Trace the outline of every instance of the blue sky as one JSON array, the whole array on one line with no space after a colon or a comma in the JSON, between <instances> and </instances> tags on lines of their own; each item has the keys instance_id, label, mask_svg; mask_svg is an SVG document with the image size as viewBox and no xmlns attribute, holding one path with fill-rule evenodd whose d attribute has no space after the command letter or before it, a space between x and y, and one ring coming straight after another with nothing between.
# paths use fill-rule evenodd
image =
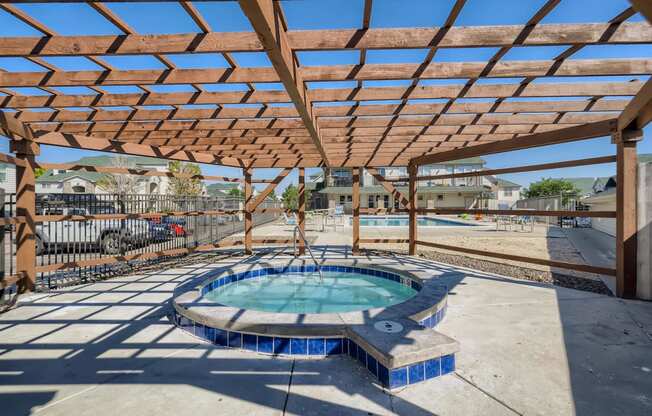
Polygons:
<instances>
[{"instance_id":1,"label":"blue sky","mask_svg":"<svg viewBox=\"0 0 652 416\"><path fill-rule=\"evenodd\" d=\"M364 0L333 0L327 1L282 1L290 30L342 28L359 28L362 20ZM18 7L61 35L116 34L122 33L87 4L19 4ZM198 27L177 3L107 3L108 7L139 33L179 33L198 32ZM455 0L374 0L370 27L440 26L445 20ZM614 154L616 149L607 138L487 156L487 166L495 168ZM544 4L546 0L493 0L468 0L455 25L490 25L523 24ZM544 18L542 23L582 23L607 21L629 7L628 0L563 0L555 10ZM236 2L198 2L194 4L215 31L252 31L251 26ZM652 45L628 45L612 46L602 45L587 47L575 54L571 59L614 58L648 58L652 56ZM550 171L505 175L506 178L525 185L544 176L604 176L614 174L615 168L612 164ZM353 64L359 61L359 51L318 51L298 53L301 65L332 65ZM485 61L496 52L497 48L460 48L439 50L434 58L435 62ZM401 63L422 62L426 49L396 51L382 50L368 51L367 63ZM180 68L228 67L226 60L220 54L199 54L195 55L166 55ZM111 56L103 59L120 69L144 69L163 68L162 64L152 56ZM502 60L551 59L566 48L562 46L530 48L513 48ZM39 32L0 10L0 36L39 36ZM51 162L71 161L95 152L44 146L39 160ZM102 69L84 58L59 57L45 60L67 71ZM11 71L44 71L42 67L21 58L0 58L0 69ZM272 66L264 53L234 53L233 57L239 65L246 67ZM571 79L541 78L534 82L582 82L637 79L646 80L646 76L622 77L584 77ZM210 175L240 176L240 169L203 165L203 172ZM211 84L204 87L212 91L247 90L246 84ZM345 88L356 84L349 82L309 83L309 88ZM652 127L645 128L646 139L639 144L639 153L652 153L650 138ZM365 81L364 86L400 86L410 81ZM91 90L81 87L57 88L63 94L93 94ZM160 92L188 91L190 86L185 85L153 87ZM139 92L136 86L108 87L102 87L109 92ZM521 79L483 79L478 83L519 83ZM467 80L425 80L422 85L459 83ZM16 92L30 95L47 93L33 88L13 88ZM277 170L260 169L255 176L264 178L273 176ZM259 84L258 89L283 89L282 84ZM0 141L0 152L8 152L7 141L3 137ZM296 171L284 183L296 182ZM642 21L641 15L636 14L629 21Z\"/></svg>"}]
</instances>

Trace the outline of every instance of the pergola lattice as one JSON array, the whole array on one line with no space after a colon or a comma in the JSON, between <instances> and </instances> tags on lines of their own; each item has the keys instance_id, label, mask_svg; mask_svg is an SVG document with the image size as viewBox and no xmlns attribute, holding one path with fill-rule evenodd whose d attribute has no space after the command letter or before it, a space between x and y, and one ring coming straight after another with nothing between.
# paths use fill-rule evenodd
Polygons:
<instances>
[{"instance_id":1,"label":"pergola lattice","mask_svg":"<svg viewBox=\"0 0 652 416\"><path fill-rule=\"evenodd\" d=\"M635 182L623 172L630 172L635 161L635 140L641 137L640 131L652 118L652 81L536 83L539 77L649 76L652 72L652 58L622 59L571 59L576 52L589 45L652 44L652 4L645 0L631 0L632 6L606 22L586 24L540 24L562 0L549 0L523 25L468 27L454 25L466 1L456 0L441 28L370 28L372 0L365 0L362 24L358 29L290 31L280 2L269 0L242 0L238 1L254 32L216 32L191 1L179 2L199 29L198 33L141 35L102 2L87 3L124 33L120 35L62 36L12 4L0 3L0 8L42 33L41 37L0 37L0 57L23 57L45 68L45 72L0 72L0 106L4 111L2 128L11 139L17 158L5 155L2 160L17 163L23 193L33 181L25 171L42 165L33 160L40 144L115 152L243 168L248 196L246 215L249 220L246 249L251 249L251 214L258 204L251 197L252 168L288 168L261 193L265 195L294 168L313 167L352 167L358 180L361 167L371 168L389 191L398 196L413 220L417 210L415 202L417 165L612 135L618 146L618 156L600 160L563 162L569 166L618 160L619 210L604 216L617 216L619 227L619 294L631 296L632 269L622 260L632 253L631 237L637 233L632 215ZM360 62L354 65L300 66L297 51L360 50ZM367 64L366 51L374 49L428 49L421 64ZM499 50L487 62L438 62L435 57L444 48L493 47ZM220 53L231 66L227 68L184 69L176 66L166 55ZM103 57L115 55L152 55L166 66L162 70L123 70L112 67ZM566 49L552 60L520 61L502 60L513 47L533 47L566 45ZM410 165L410 197L404 197L372 168ZM103 68L97 71L64 71L41 58L54 56L85 57ZM236 52L266 52L272 67L242 67L231 55ZM307 82L357 81L356 88L308 89ZM248 91L210 92L203 85L217 83L245 83ZM20 218L33 217L33 190L19 202ZM185 85L194 87L194 92L154 92L151 85ZM368 87L362 82L372 80L409 80L408 86ZM66 95L51 87L84 86L95 94ZM359 192L354 192L354 250L358 249ZM101 88L108 85L138 86L139 93L110 93ZM466 79L464 84L422 85L422 79ZM36 87L49 95L17 95L11 87ZM484 84L481 79L522 78L519 83ZM256 90L256 83L282 83L284 90ZM34 280L33 257L22 262L25 273ZM416 223L412 221L409 251L416 251ZM638 10L649 22L628 22ZM34 225L25 219L24 235L28 236ZM22 250L33 251L33 243L26 242ZM392 104L364 103L391 99ZM253 107L228 104L258 104ZM118 111L108 107L130 107ZM484 100L470 103L469 97Z\"/></svg>"}]
</instances>

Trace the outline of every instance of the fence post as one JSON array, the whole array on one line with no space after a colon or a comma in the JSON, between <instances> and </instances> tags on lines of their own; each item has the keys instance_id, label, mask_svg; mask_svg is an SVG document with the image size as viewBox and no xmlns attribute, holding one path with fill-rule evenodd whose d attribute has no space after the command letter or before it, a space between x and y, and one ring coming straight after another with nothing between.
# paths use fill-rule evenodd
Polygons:
<instances>
[{"instance_id":1,"label":"fence post","mask_svg":"<svg viewBox=\"0 0 652 416\"><path fill-rule=\"evenodd\" d=\"M300 167L298 171L298 225L300 229L304 236L306 236L305 231L305 209L306 205L305 190L305 168ZM305 255L305 241L301 238L298 245L299 251L299 255Z\"/></svg>"},{"instance_id":2,"label":"fence post","mask_svg":"<svg viewBox=\"0 0 652 416\"><path fill-rule=\"evenodd\" d=\"M417 203L417 176L418 166L413 164L408 165L409 181L409 255L416 255L417 224L417 217L416 213Z\"/></svg>"},{"instance_id":3,"label":"fence post","mask_svg":"<svg viewBox=\"0 0 652 416\"><path fill-rule=\"evenodd\" d=\"M31 137L27 137L22 140L11 140L11 151L15 153L17 158L26 162L24 166L16 166L16 215L25 217L25 221L16 225L16 268L18 273L22 273L22 277L18 282L18 293L34 292L36 284L36 225L34 221L36 213L35 188L35 177L34 172L35 158L40 152L39 145L31 140Z\"/></svg>"},{"instance_id":4,"label":"fence post","mask_svg":"<svg viewBox=\"0 0 652 416\"><path fill-rule=\"evenodd\" d=\"M250 255L253 253L252 246L252 219L251 204L253 199L252 184L252 173L250 168L245 168L244 170L245 184L244 188L245 194L244 211L245 209L245 254Z\"/></svg>"},{"instance_id":5,"label":"fence post","mask_svg":"<svg viewBox=\"0 0 652 416\"><path fill-rule=\"evenodd\" d=\"M637 186L637 166L636 143L642 137L636 132L627 132L623 131L613 135L613 140L617 147L616 232L616 293L617 297L632 298L636 296L637 269L637 198L636 194Z\"/></svg>"},{"instance_id":6,"label":"fence post","mask_svg":"<svg viewBox=\"0 0 652 416\"><path fill-rule=\"evenodd\" d=\"M352 227L353 227L352 234L353 243L352 250L353 255L360 255L360 249L359 245L360 241L360 177L361 169L358 167L354 167L352 174Z\"/></svg>"}]
</instances>

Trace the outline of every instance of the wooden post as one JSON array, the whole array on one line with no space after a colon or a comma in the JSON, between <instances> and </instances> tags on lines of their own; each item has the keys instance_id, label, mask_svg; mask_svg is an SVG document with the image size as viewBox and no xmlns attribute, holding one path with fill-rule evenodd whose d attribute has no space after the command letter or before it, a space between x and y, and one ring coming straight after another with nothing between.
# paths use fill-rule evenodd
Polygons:
<instances>
[{"instance_id":1,"label":"wooden post","mask_svg":"<svg viewBox=\"0 0 652 416\"><path fill-rule=\"evenodd\" d=\"M245 184L244 188L245 196L245 205L244 203L245 210L245 254L250 255L253 253L252 244L252 230L253 226L252 215L253 208L252 207L253 200L252 183L252 169L248 168L244 169Z\"/></svg>"},{"instance_id":2,"label":"wooden post","mask_svg":"<svg viewBox=\"0 0 652 416\"><path fill-rule=\"evenodd\" d=\"M355 167L352 171L352 225L353 228L352 233L352 238L353 242L352 251L353 255L360 255L360 250L359 246L360 240L360 178L361 168Z\"/></svg>"},{"instance_id":3,"label":"wooden post","mask_svg":"<svg viewBox=\"0 0 652 416\"><path fill-rule=\"evenodd\" d=\"M414 164L410 164L408 167L409 179L409 255L416 255L417 224L417 217L416 213L417 203L417 176L418 166Z\"/></svg>"},{"instance_id":4,"label":"wooden post","mask_svg":"<svg viewBox=\"0 0 652 416\"><path fill-rule=\"evenodd\" d=\"M299 168L298 193L298 224L299 228L305 237L305 207L306 203L305 192L305 168ZM305 255L305 243L303 239L300 239L298 246L299 250L299 255Z\"/></svg>"},{"instance_id":5,"label":"wooden post","mask_svg":"<svg viewBox=\"0 0 652 416\"><path fill-rule=\"evenodd\" d=\"M637 268L637 163L636 145L637 134L624 134L620 132L612 137L617 147L617 177L616 214L616 296L626 298L633 298L636 294Z\"/></svg>"},{"instance_id":6,"label":"wooden post","mask_svg":"<svg viewBox=\"0 0 652 416\"><path fill-rule=\"evenodd\" d=\"M18 282L18 293L22 293L34 291L36 282L36 226L34 221L36 212L34 167L36 163L35 158L40 152L39 145L31 140L31 135L21 140L11 140L11 151L15 153L18 159L26 161L26 166L16 166L16 215L25 217L26 221L16 225L16 270L24 275Z\"/></svg>"}]
</instances>

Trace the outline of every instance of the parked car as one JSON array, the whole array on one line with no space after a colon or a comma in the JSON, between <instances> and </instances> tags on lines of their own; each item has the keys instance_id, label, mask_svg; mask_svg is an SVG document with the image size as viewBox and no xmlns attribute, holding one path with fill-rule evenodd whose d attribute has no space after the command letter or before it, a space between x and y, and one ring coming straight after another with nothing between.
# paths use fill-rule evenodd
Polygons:
<instances>
[{"instance_id":1,"label":"parked car","mask_svg":"<svg viewBox=\"0 0 652 416\"><path fill-rule=\"evenodd\" d=\"M148 244L151 240L150 226L147 221L139 219L131 219L125 220L110 219L106 220L65 220L37 224L36 229L37 233L36 237L37 253L42 254L56 247L67 248L74 247L80 249L99 248L102 253L111 254L119 254L129 248ZM46 207L42 210L43 215L87 216L91 215L86 208L58 207L50 208Z\"/></svg>"},{"instance_id":2,"label":"parked car","mask_svg":"<svg viewBox=\"0 0 652 416\"><path fill-rule=\"evenodd\" d=\"M167 216L161 218L161 224L167 227L170 232L172 236L181 237L185 236L189 234L186 228L186 223L185 219L181 218L176 218Z\"/></svg>"}]
</instances>

